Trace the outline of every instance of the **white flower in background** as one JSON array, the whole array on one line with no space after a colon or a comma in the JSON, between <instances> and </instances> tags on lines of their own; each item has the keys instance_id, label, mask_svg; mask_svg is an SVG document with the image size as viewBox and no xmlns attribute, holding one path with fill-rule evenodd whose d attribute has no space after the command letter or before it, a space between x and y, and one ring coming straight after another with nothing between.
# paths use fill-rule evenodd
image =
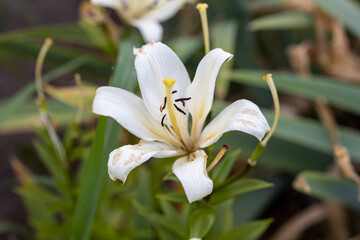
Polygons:
<instances>
[{"instance_id":1,"label":"white flower in background","mask_svg":"<svg viewBox=\"0 0 360 240\"><path fill-rule=\"evenodd\" d=\"M139 29L143 37L146 42L153 41L161 41L163 32L163 28L159 23L167 20L176 14L176 13L188 0L90 0L94 4L112 8L116 10L120 17L129 24L134 26Z\"/></svg>"},{"instance_id":2,"label":"white flower in background","mask_svg":"<svg viewBox=\"0 0 360 240\"><path fill-rule=\"evenodd\" d=\"M97 89L93 105L93 112L100 115L109 116L113 118L131 133L142 139L138 145L125 145L111 152L108 163L108 173L113 180L118 179L125 181L130 171L152 157L159 158L181 156L173 165L172 170L181 182L184 188L187 198L191 202L201 199L212 192L213 184L206 171L207 155L201 148L208 147L218 140L225 132L237 130L245 132L254 136L261 140L269 128L267 121L256 105L248 100L238 100L227 107L203 129L204 123L212 105L216 78L222 63L231 59L232 55L220 49L213 49L201 60L192 83L183 64L174 52L164 44L151 42L140 49L134 49L135 63L142 99L132 93L119 88L111 87L101 87ZM191 134L188 130L189 113L192 117Z\"/></svg>"}]
</instances>

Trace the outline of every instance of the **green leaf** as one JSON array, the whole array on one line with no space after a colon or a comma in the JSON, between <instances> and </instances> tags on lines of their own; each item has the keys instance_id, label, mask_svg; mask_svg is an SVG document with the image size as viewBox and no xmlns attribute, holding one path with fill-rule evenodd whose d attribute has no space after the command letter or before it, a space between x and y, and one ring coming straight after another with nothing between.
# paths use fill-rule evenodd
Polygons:
<instances>
[{"instance_id":1,"label":"green leaf","mask_svg":"<svg viewBox=\"0 0 360 240\"><path fill-rule=\"evenodd\" d=\"M254 19L249 24L250 29L254 31L265 30L276 30L293 29L311 27L313 23L311 19L305 12L300 11L296 11L288 10L290 11L285 11L268 15Z\"/></svg>"},{"instance_id":2,"label":"green leaf","mask_svg":"<svg viewBox=\"0 0 360 240\"><path fill-rule=\"evenodd\" d=\"M84 173L81 180L80 191L73 220L71 235L71 239L89 239L91 229L102 190L107 173L106 168L109 153L116 147L119 134L121 130L120 125L113 120L101 116L96 131L93 144L91 148L89 158L85 163L83 168ZM122 74L125 76L132 76L132 74L127 72L135 71L133 65L132 67L124 68L124 72L115 71L116 75L112 77L111 85L124 88L127 87L132 87L136 84L135 79L127 78L117 75ZM134 44L135 43L123 41L119 52L118 60L125 64L133 63L134 57L131 51ZM128 81L133 81L133 84L129 84ZM117 64L117 68L122 65ZM131 88L126 90L133 90Z\"/></svg>"},{"instance_id":3,"label":"green leaf","mask_svg":"<svg viewBox=\"0 0 360 240\"><path fill-rule=\"evenodd\" d=\"M227 21L216 25L212 28L211 35L211 39L212 49L217 48L221 48L225 51L231 53L235 53L237 35L238 31L239 24L235 21ZM230 72L234 64L235 60L234 59L230 61L223 64L219 72L216 83L215 91L215 95L223 99L226 97L229 90L230 82L231 72Z\"/></svg>"},{"instance_id":4,"label":"green leaf","mask_svg":"<svg viewBox=\"0 0 360 240\"><path fill-rule=\"evenodd\" d=\"M186 62L190 57L192 57L195 52L202 47L202 38L200 37L189 37L181 36L183 37L179 37L175 38L168 42L168 46L173 50L182 61L182 62Z\"/></svg>"},{"instance_id":5,"label":"green leaf","mask_svg":"<svg viewBox=\"0 0 360 240\"><path fill-rule=\"evenodd\" d=\"M135 193L136 193L135 199L144 207L147 209L152 209L153 204L152 200L151 181L150 174L147 168L140 168L139 171ZM151 227L149 222L145 220L142 216L135 216L135 228L137 229L146 230L150 230Z\"/></svg>"},{"instance_id":6,"label":"green leaf","mask_svg":"<svg viewBox=\"0 0 360 240\"><path fill-rule=\"evenodd\" d=\"M218 165L213 171L211 175L211 179L213 180L214 185L216 185L220 183L225 180L230 173L236 161L240 154L241 151L240 148L229 153L222 159Z\"/></svg>"},{"instance_id":7,"label":"green leaf","mask_svg":"<svg viewBox=\"0 0 360 240\"><path fill-rule=\"evenodd\" d=\"M218 236L223 234L231 229L232 229L233 225L234 212L233 207L233 202L235 202L231 199L215 206L216 216L215 222L214 223L211 229L207 235L206 234L206 239L209 240L213 240L217 238Z\"/></svg>"},{"instance_id":8,"label":"green leaf","mask_svg":"<svg viewBox=\"0 0 360 240\"><path fill-rule=\"evenodd\" d=\"M50 173L56 182L57 182L59 189L65 184L68 188L69 186L69 182L68 181L69 177L63 167L62 167L55 154L55 152L51 152L50 153L51 149L44 147L45 146L38 142L34 142L34 146L42 162Z\"/></svg>"},{"instance_id":9,"label":"green leaf","mask_svg":"<svg viewBox=\"0 0 360 240\"><path fill-rule=\"evenodd\" d=\"M276 176L267 181L273 183L273 187L261 189L249 192L241 195L235 198L234 205L232 210L236 213L240 213L234 215L234 226L237 226L251 220L257 219L277 198L281 195L293 178L288 175L282 175Z\"/></svg>"},{"instance_id":10,"label":"green leaf","mask_svg":"<svg viewBox=\"0 0 360 240\"><path fill-rule=\"evenodd\" d=\"M360 96L360 87L354 84L339 82L341 81L335 79L316 75L306 77L302 77L296 74L281 72L273 72L273 78L278 91L281 92L302 96L309 99L324 98L331 104L358 114L360 114ZM250 85L268 89L266 82L262 78L262 76L266 75L269 71L255 70L235 70L232 75L235 82L241 83L245 83Z\"/></svg>"},{"instance_id":11,"label":"green leaf","mask_svg":"<svg viewBox=\"0 0 360 240\"><path fill-rule=\"evenodd\" d=\"M159 194L156 195L157 198L171 202L184 203L188 202L188 201L184 193L170 192L169 193L165 193Z\"/></svg>"},{"instance_id":12,"label":"green leaf","mask_svg":"<svg viewBox=\"0 0 360 240\"><path fill-rule=\"evenodd\" d=\"M260 238L261 236L266 230L272 222L274 220L270 219L265 220L253 221L241 225L233 229L217 238L217 240L225 240L223 239L230 240L240 240L238 239L245 240L255 240Z\"/></svg>"},{"instance_id":13,"label":"green leaf","mask_svg":"<svg viewBox=\"0 0 360 240\"><path fill-rule=\"evenodd\" d=\"M258 189L270 187L273 185L270 183L265 182L261 180L253 179L241 179L234 182L229 185L219 189L220 190L216 190L216 185L214 191L211 195L210 202L213 204L217 204L234 197L238 195Z\"/></svg>"},{"instance_id":14,"label":"green leaf","mask_svg":"<svg viewBox=\"0 0 360 240\"><path fill-rule=\"evenodd\" d=\"M116 49L109 36L105 30L105 27L102 25L95 25L86 21L87 20L80 20L79 22L79 26L87 33L88 37L88 38L93 44L109 54L114 55L115 52L116 54Z\"/></svg>"},{"instance_id":15,"label":"green leaf","mask_svg":"<svg viewBox=\"0 0 360 240\"><path fill-rule=\"evenodd\" d=\"M215 210L211 207L210 206L200 205L196 204L196 205L191 207L188 221L188 225L190 232L190 238L203 238L208 232L211 228L215 221L216 214Z\"/></svg>"},{"instance_id":16,"label":"green leaf","mask_svg":"<svg viewBox=\"0 0 360 240\"><path fill-rule=\"evenodd\" d=\"M291 117L282 115L279 121L279 125L275 132L275 136L282 139L325 153L332 153L332 145L329 139L329 137L325 129L322 124L318 121L306 118L298 117ZM360 144L360 132L354 129L349 128L340 126L339 129L342 144L348 149L351 156L353 160L360 161L360 148L358 147ZM274 114L272 112L264 111L266 118L271 122Z\"/></svg>"},{"instance_id":17,"label":"green leaf","mask_svg":"<svg viewBox=\"0 0 360 240\"><path fill-rule=\"evenodd\" d=\"M359 38L360 38L360 25L358 24L360 21L360 7L358 2L351 0L325 0L327 1L319 0L312 0L312 2L316 4L319 8L333 16L342 22L346 27L350 31Z\"/></svg>"},{"instance_id":18,"label":"green leaf","mask_svg":"<svg viewBox=\"0 0 360 240\"><path fill-rule=\"evenodd\" d=\"M27 85L19 91L4 104L3 103L0 109L0 128L2 127L2 123L7 119L21 107L27 101L35 91L35 85L34 81ZM43 76L43 83L49 82L63 75L73 71L78 68L88 63L89 61L87 57L84 56L79 58L74 59L54 70Z\"/></svg>"},{"instance_id":19,"label":"green leaf","mask_svg":"<svg viewBox=\"0 0 360 240\"><path fill-rule=\"evenodd\" d=\"M43 127L39 114L38 105L33 101L29 101L17 107L17 111L7 117L2 124L2 128L0 130L0 134L9 134L18 133L24 131L29 131L36 127ZM70 123L71 119L73 119L76 113L76 109L57 102L48 98L47 102L47 106L50 112L52 120L59 126L65 125ZM87 112L84 112L83 119L88 119L93 115ZM6 102L1 102L0 106L5 106Z\"/></svg>"},{"instance_id":20,"label":"green leaf","mask_svg":"<svg viewBox=\"0 0 360 240\"><path fill-rule=\"evenodd\" d=\"M49 37L56 41L61 41L71 43L77 43L82 45L89 46L89 43L85 35L81 29L77 25L73 24L53 24L51 25L39 26L7 32L0 34L0 45L4 43L37 39L42 40Z\"/></svg>"},{"instance_id":21,"label":"green leaf","mask_svg":"<svg viewBox=\"0 0 360 240\"><path fill-rule=\"evenodd\" d=\"M281 7L286 7L286 0L251 0L253 1L249 1L247 5L248 11L252 12L256 11L260 11L266 9L277 9Z\"/></svg>"},{"instance_id":22,"label":"green leaf","mask_svg":"<svg viewBox=\"0 0 360 240\"><path fill-rule=\"evenodd\" d=\"M306 171L299 174L295 180L294 187L298 190L306 194L317 197L326 199L330 199L338 201L347 205L355 210L360 211L359 193L359 189L357 185L353 182L339 177L330 176L325 173L321 172L311 171Z\"/></svg>"},{"instance_id":23,"label":"green leaf","mask_svg":"<svg viewBox=\"0 0 360 240\"><path fill-rule=\"evenodd\" d=\"M327 154L332 153L332 146L328 134L322 124L318 121L308 118L280 115L279 124L274 134L274 138L280 139L308 148ZM360 145L360 132L356 130L347 127L339 126L339 130L342 144L348 149L353 160L358 161L360 160L360 150L358 146ZM213 110L216 114L231 103L218 102L214 102ZM274 112L266 109L262 109L262 112L270 124L273 120L274 116ZM243 151L247 152L246 148L242 147ZM238 140L239 143L246 144L242 141ZM243 145L237 145L235 147L240 147ZM229 135L235 134L233 132Z\"/></svg>"},{"instance_id":24,"label":"green leaf","mask_svg":"<svg viewBox=\"0 0 360 240\"><path fill-rule=\"evenodd\" d=\"M12 233L22 236L28 239L32 239L32 233L30 228L25 226L21 224L10 222L1 221L0 224L0 235Z\"/></svg>"},{"instance_id":25,"label":"green leaf","mask_svg":"<svg viewBox=\"0 0 360 240\"><path fill-rule=\"evenodd\" d=\"M150 221L153 226L157 227L164 228L177 236L186 239L187 236L185 227L182 225L174 224L174 222L172 219L157 213L150 210L145 209L142 205L135 201L133 203L134 207L138 210L139 214L143 216Z\"/></svg>"}]
</instances>

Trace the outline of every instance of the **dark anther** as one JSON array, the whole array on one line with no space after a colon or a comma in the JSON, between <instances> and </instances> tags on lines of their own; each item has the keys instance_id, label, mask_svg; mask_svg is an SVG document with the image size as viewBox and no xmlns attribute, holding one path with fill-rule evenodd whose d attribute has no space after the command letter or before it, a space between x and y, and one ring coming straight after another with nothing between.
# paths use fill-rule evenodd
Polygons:
<instances>
[{"instance_id":1,"label":"dark anther","mask_svg":"<svg viewBox=\"0 0 360 240\"><path fill-rule=\"evenodd\" d=\"M164 98L164 102L163 107L160 107L160 112L161 112L165 109L167 100L167 99L166 95Z\"/></svg>"},{"instance_id":2,"label":"dark anther","mask_svg":"<svg viewBox=\"0 0 360 240\"><path fill-rule=\"evenodd\" d=\"M229 146L227 144L223 144L222 147L228 149L229 149Z\"/></svg>"},{"instance_id":3,"label":"dark anther","mask_svg":"<svg viewBox=\"0 0 360 240\"><path fill-rule=\"evenodd\" d=\"M186 113L176 105L174 104L173 104L178 111L185 115L186 115Z\"/></svg>"},{"instance_id":4,"label":"dark anther","mask_svg":"<svg viewBox=\"0 0 360 240\"><path fill-rule=\"evenodd\" d=\"M164 120L166 116L166 113L162 118L161 123L162 127L164 127Z\"/></svg>"},{"instance_id":5,"label":"dark anther","mask_svg":"<svg viewBox=\"0 0 360 240\"><path fill-rule=\"evenodd\" d=\"M185 108L185 101L187 101L191 99L191 97L187 97L189 98L180 98L175 100L175 102L182 102L182 104Z\"/></svg>"},{"instance_id":6,"label":"dark anther","mask_svg":"<svg viewBox=\"0 0 360 240\"><path fill-rule=\"evenodd\" d=\"M177 93L177 90L173 90L175 91L172 91L172 95L173 94Z\"/></svg>"},{"instance_id":7,"label":"dark anther","mask_svg":"<svg viewBox=\"0 0 360 240\"><path fill-rule=\"evenodd\" d=\"M181 102L190 100L192 98L190 97L186 98L180 98L175 100L175 102L180 102L181 100Z\"/></svg>"}]
</instances>

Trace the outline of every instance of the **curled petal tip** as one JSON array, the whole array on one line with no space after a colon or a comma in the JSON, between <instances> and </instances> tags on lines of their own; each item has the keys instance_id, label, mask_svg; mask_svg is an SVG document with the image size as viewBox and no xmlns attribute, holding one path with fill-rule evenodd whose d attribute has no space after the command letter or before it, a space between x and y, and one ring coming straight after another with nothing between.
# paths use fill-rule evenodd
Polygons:
<instances>
[{"instance_id":1,"label":"curled petal tip","mask_svg":"<svg viewBox=\"0 0 360 240\"><path fill-rule=\"evenodd\" d=\"M134 47L133 49L133 53L136 57L137 56L143 53L142 48L138 48Z\"/></svg>"}]
</instances>

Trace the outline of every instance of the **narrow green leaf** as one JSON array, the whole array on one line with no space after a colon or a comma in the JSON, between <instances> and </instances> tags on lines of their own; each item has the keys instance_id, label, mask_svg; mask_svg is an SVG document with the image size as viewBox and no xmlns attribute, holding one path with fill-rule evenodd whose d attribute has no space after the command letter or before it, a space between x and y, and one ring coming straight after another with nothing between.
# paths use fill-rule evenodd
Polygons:
<instances>
[{"instance_id":1,"label":"narrow green leaf","mask_svg":"<svg viewBox=\"0 0 360 240\"><path fill-rule=\"evenodd\" d=\"M188 202L188 201L184 193L171 192L167 193L157 194L156 197L161 199L164 200L171 202L185 203Z\"/></svg>"},{"instance_id":2,"label":"narrow green leaf","mask_svg":"<svg viewBox=\"0 0 360 240\"><path fill-rule=\"evenodd\" d=\"M254 19L249 24L250 29L254 31L265 30L278 30L291 29L304 28L311 27L313 23L310 17L304 12L300 11L296 11L288 10L290 11L285 11L268 15Z\"/></svg>"},{"instance_id":3,"label":"narrow green leaf","mask_svg":"<svg viewBox=\"0 0 360 240\"><path fill-rule=\"evenodd\" d=\"M72 43L78 43L84 45L90 45L85 35L81 29L77 25L73 24L53 24L51 25L39 26L7 32L0 34L0 45L6 42L24 41L26 40L38 38L40 41L48 37L49 37L56 41L56 40Z\"/></svg>"},{"instance_id":4,"label":"narrow green leaf","mask_svg":"<svg viewBox=\"0 0 360 240\"><path fill-rule=\"evenodd\" d=\"M217 240L225 240L223 239L230 240L240 240L238 239L245 240L255 240L259 239L269 226L273 220L272 219L268 219L266 220L252 221L241 225L220 236Z\"/></svg>"},{"instance_id":5,"label":"narrow green leaf","mask_svg":"<svg viewBox=\"0 0 360 240\"><path fill-rule=\"evenodd\" d=\"M213 180L215 186L216 185L220 183L225 180L231 171L233 166L235 163L241 152L240 148L229 153L222 159L220 163L213 171L211 175L211 179Z\"/></svg>"},{"instance_id":6,"label":"narrow green leaf","mask_svg":"<svg viewBox=\"0 0 360 240\"><path fill-rule=\"evenodd\" d=\"M332 145L327 134L326 130L320 122L311 119L299 117L292 117L281 115L279 122L279 126L276 131L274 135L279 138L325 153L332 153ZM360 161L360 148L358 147L360 144L360 132L354 129L349 128L340 126L339 129L342 144L348 149L351 156L353 160ZM271 122L273 118L273 112L264 111L266 118Z\"/></svg>"},{"instance_id":7,"label":"narrow green leaf","mask_svg":"<svg viewBox=\"0 0 360 240\"><path fill-rule=\"evenodd\" d=\"M234 212L233 207L233 202L235 202L231 199L215 206L216 216L215 222L214 223L211 229L207 235L206 234L206 239L209 240L213 240L217 238L219 236L232 229L233 225Z\"/></svg>"},{"instance_id":8,"label":"narrow green leaf","mask_svg":"<svg viewBox=\"0 0 360 240\"><path fill-rule=\"evenodd\" d=\"M249 192L241 195L235 198L233 210L235 214L234 215L234 226L237 226L251 220L257 219L271 205L275 199L278 199L288 185L288 184L293 179L288 175L279 175L267 180L272 183L274 187L261 189Z\"/></svg>"},{"instance_id":9,"label":"narrow green leaf","mask_svg":"<svg viewBox=\"0 0 360 240\"><path fill-rule=\"evenodd\" d=\"M208 232L211 228L213 224L215 221L216 213L214 209L210 206L200 205L196 204L195 206L191 207L188 221L188 225L190 232L190 238L203 238Z\"/></svg>"},{"instance_id":10,"label":"narrow green leaf","mask_svg":"<svg viewBox=\"0 0 360 240\"><path fill-rule=\"evenodd\" d=\"M297 176L297 180L294 185L297 190L316 197L335 200L345 204L354 209L360 211L359 193L359 189L357 185L353 182L339 177L335 177L327 175L326 173L313 171L306 171L301 173Z\"/></svg>"},{"instance_id":11,"label":"narrow green leaf","mask_svg":"<svg viewBox=\"0 0 360 240\"><path fill-rule=\"evenodd\" d=\"M88 37L88 38L93 44L109 54L113 54L116 53L116 49L109 36L105 30L103 25L95 25L88 22L84 20L80 20L79 22L79 26L87 33Z\"/></svg>"},{"instance_id":12,"label":"narrow green leaf","mask_svg":"<svg viewBox=\"0 0 360 240\"><path fill-rule=\"evenodd\" d=\"M277 9L280 7L286 7L286 0L253 0L249 2L248 1L247 7L250 12L267 9Z\"/></svg>"},{"instance_id":13,"label":"narrow green leaf","mask_svg":"<svg viewBox=\"0 0 360 240\"><path fill-rule=\"evenodd\" d=\"M152 225L167 229L169 231L178 236L184 238L182 239L186 239L187 236L185 227L182 225L176 225L171 223L173 223L172 219L159 214L150 210L146 210L142 205L135 201L133 203L134 207L138 210L139 214L143 216L150 221Z\"/></svg>"},{"instance_id":14,"label":"narrow green leaf","mask_svg":"<svg viewBox=\"0 0 360 240\"><path fill-rule=\"evenodd\" d=\"M31 96L35 91L35 85L34 81L27 85L19 91L4 104L3 103L0 109L0 129L4 120L8 118L22 106ZM74 59L54 70L43 76L43 82L46 83L51 81L63 75L73 71L78 68L88 63L89 62L88 57L84 56L79 58Z\"/></svg>"},{"instance_id":15,"label":"narrow green leaf","mask_svg":"<svg viewBox=\"0 0 360 240\"><path fill-rule=\"evenodd\" d=\"M1 235L5 234L14 233L21 236L25 237L27 239L32 239L32 232L30 228L24 225L12 222L5 221L1 221L0 224L0 233Z\"/></svg>"},{"instance_id":16,"label":"narrow green leaf","mask_svg":"<svg viewBox=\"0 0 360 240\"><path fill-rule=\"evenodd\" d=\"M272 71L274 82L279 92L283 92L289 94L293 94L305 97L309 99L321 98L325 98L329 103L349 111L360 114L360 93L360 88L358 85L341 82L338 80L331 78L315 75L307 77L302 77L296 74L281 72L276 72ZM235 70L233 73L233 81L263 88L268 89L266 82L262 80L262 76L266 75L269 71L255 70Z\"/></svg>"},{"instance_id":17,"label":"narrow green leaf","mask_svg":"<svg viewBox=\"0 0 360 240\"><path fill-rule=\"evenodd\" d=\"M140 168L139 171L135 193L136 193L135 199L143 206L147 209L152 209L153 205L152 198L151 180L149 171L145 168ZM151 226L149 222L141 216L137 215L135 217L135 222L134 224L136 229L147 230L151 230Z\"/></svg>"},{"instance_id":18,"label":"narrow green leaf","mask_svg":"<svg viewBox=\"0 0 360 240\"><path fill-rule=\"evenodd\" d=\"M217 204L241 194L252 191L258 189L270 187L272 186L272 184L256 179L242 179L234 182L233 183L218 190L213 192L211 195L210 202L213 204Z\"/></svg>"},{"instance_id":19,"label":"narrow green leaf","mask_svg":"<svg viewBox=\"0 0 360 240\"><path fill-rule=\"evenodd\" d=\"M274 134L274 137L280 139L300 145L327 154L332 153L332 146L328 134L322 124L318 121L308 118L280 115L279 124L277 129ZM339 126L339 130L342 144L347 148L353 160L358 161L360 160L360 148L358 147L360 144L360 131L347 127ZM231 103L218 102L214 102L213 110L216 114ZM266 109L262 109L262 112L270 124L273 120L274 116L274 112ZM247 150L243 147L243 151ZM236 147L242 146L240 145Z\"/></svg>"},{"instance_id":20,"label":"narrow green leaf","mask_svg":"<svg viewBox=\"0 0 360 240\"><path fill-rule=\"evenodd\" d=\"M189 58L193 56L193 55L197 50L201 48L202 44L202 38L200 37L179 37L172 39L168 44L171 49L175 52L182 61L182 62L186 62Z\"/></svg>"},{"instance_id":21,"label":"narrow green leaf","mask_svg":"<svg viewBox=\"0 0 360 240\"><path fill-rule=\"evenodd\" d=\"M359 38L360 38L360 24L359 26L360 18L360 8L359 3L353 0L325 0L327 1L319 0L312 0L312 2L316 4L319 7L326 12L330 14L339 20L355 35Z\"/></svg>"},{"instance_id":22,"label":"narrow green leaf","mask_svg":"<svg viewBox=\"0 0 360 240\"><path fill-rule=\"evenodd\" d=\"M113 120L100 117L96 131L93 144L91 148L89 158L85 163L80 188L79 196L76 207L72 225L71 238L75 240L80 239L89 239L91 229L102 190L107 173L106 168L109 153L116 147L119 134L121 130L120 125ZM133 74L131 72L135 71L134 66L125 68L123 73L116 70L111 82L111 85L124 88L129 87L128 91L133 89L131 87L135 86L136 81L132 78ZM125 64L133 63L134 57L131 51L134 43L124 41L119 50L118 62L119 61ZM122 74L129 77L127 78L117 75ZM121 64L117 64L117 67L121 67ZM133 81L132 85L127 81Z\"/></svg>"},{"instance_id":23,"label":"narrow green leaf","mask_svg":"<svg viewBox=\"0 0 360 240\"><path fill-rule=\"evenodd\" d=\"M85 162L84 173L76 206L75 214L73 220L73 226L71 235L71 239L75 240L82 239L88 239L90 234L92 223L98 203L102 186L103 184L106 173L106 163L104 157L106 122L106 117L100 117L96 130L94 141L90 150L89 159Z\"/></svg>"},{"instance_id":24,"label":"narrow green leaf","mask_svg":"<svg viewBox=\"0 0 360 240\"><path fill-rule=\"evenodd\" d=\"M213 27L211 33L211 40L212 48L221 48L225 51L231 53L235 53L237 36L239 24L235 21L229 21L223 22ZM227 96L229 89L230 84L231 76L230 72L235 62L234 59L230 61L223 64L219 72L216 83L215 92L216 96L223 99Z\"/></svg>"}]
</instances>

